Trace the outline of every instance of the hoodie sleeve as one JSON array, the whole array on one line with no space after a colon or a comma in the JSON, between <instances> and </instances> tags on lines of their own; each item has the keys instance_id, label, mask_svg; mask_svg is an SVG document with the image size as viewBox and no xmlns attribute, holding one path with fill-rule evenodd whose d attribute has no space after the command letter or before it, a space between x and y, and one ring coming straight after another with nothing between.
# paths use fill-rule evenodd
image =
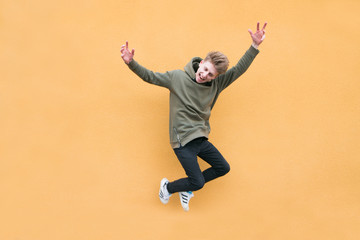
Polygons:
<instances>
[{"instance_id":1,"label":"hoodie sleeve","mask_svg":"<svg viewBox=\"0 0 360 240\"><path fill-rule=\"evenodd\" d=\"M249 67L256 56L259 52L260 51L256 49L252 46L251 46L242 57L235 66L230 69L223 74L218 77L217 82L218 80L219 90L221 91L223 90L231 84L245 72Z\"/></svg>"},{"instance_id":2,"label":"hoodie sleeve","mask_svg":"<svg viewBox=\"0 0 360 240\"><path fill-rule=\"evenodd\" d=\"M171 72L160 73L149 70L142 66L133 59L128 65L129 69L131 70L143 80L146 82L163 87L168 88L170 87L171 79Z\"/></svg>"}]
</instances>

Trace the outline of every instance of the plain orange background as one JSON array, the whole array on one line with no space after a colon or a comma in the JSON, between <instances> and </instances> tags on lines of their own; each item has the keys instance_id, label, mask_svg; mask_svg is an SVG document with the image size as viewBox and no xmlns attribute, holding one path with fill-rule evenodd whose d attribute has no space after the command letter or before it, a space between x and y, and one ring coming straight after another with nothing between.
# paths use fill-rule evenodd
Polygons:
<instances>
[{"instance_id":1,"label":"plain orange background","mask_svg":"<svg viewBox=\"0 0 360 240\"><path fill-rule=\"evenodd\" d=\"M189 239L193 240L264 239L321 239L332 240L360 238L360 80L359 19L360 2L356 0L274 1L256 0L252 1L208 0L189 1L139 0L118 1L112 0L19 1L1 0L0 6L0 240L46 240ZM209 50L220 50L229 56L231 66L235 64L252 43L247 29L256 29L256 21L268 22L266 38L255 61L247 72L221 95L212 113L210 139L221 151L232 167L228 175L206 185L190 202L190 212L186 213L181 208L178 195L174 195L165 207L158 199L159 182L164 177L174 180L185 175L169 144L168 133L168 90L144 83L122 63L119 49L126 39L135 51L135 59L148 68L159 72L182 68L194 56L204 57Z\"/></svg>"}]
</instances>

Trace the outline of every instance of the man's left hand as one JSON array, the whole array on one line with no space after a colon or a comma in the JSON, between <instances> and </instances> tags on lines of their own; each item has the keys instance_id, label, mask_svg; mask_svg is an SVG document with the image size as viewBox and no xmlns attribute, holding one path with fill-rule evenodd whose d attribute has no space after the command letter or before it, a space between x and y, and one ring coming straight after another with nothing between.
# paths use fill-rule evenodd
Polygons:
<instances>
[{"instance_id":1,"label":"man's left hand","mask_svg":"<svg viewBox=\"0 0 360 240\"><path fill-rule=\"evenodd\" d=\"M250 29L248 31L250 34L254 44L257 46L259 46L263 41L265 37L265 28L267 24L266 22L261 30L259 30L260 23L258 21L257 26L257 30L254 34Z\"/></svg>"}]
</instances>

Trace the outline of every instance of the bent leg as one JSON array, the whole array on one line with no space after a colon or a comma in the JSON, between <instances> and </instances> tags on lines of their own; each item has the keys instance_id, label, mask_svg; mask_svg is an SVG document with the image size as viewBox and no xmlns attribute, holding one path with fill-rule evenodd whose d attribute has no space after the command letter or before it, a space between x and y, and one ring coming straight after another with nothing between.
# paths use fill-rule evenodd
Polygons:
<instances>
[{"instance_id":1,"label":"bent leg","mask_svg":"<svg viewBox=\"0 0 360 240\"><path fill-rule=\"evenodd\" d=\"M230 166L221 153L217 150L215 146L208 141L206 139L201 146L201 149L198 155L201 158L209 164L212 166L204 171L203 170L203 175L205 179L205 183L217 178L226 174L230 171Z\"/></svg>"}]
</instances>

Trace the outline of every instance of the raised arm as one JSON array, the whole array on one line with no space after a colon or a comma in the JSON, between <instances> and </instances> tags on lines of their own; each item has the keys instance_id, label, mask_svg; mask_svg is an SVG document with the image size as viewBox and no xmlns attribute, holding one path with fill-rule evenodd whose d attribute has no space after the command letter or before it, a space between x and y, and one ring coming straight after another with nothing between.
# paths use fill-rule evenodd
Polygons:
<instances>
[{"instance_id":1,"label":"raised arm","mask_svg":"<svg viewBox=\"0 0 360 240\"><path fill-rule=\"evenodd\" d=\"M249 28L248 32L249 32L252 39L252 45L246 52L238 62L235 66L230 69L224 74L220 75L216 80L217 80L219 84L219 88L221 91L227 87L242 75L249 67L256 56L259 52L258 47L263 41L265 37L265 28L267 24L266 22L261 30L260 29L260 24L258 21L257 25L257 29L255 33L253 33Z\"/></svg>"},{"instance_id":2,"label":"raised arm","mask_svg":"<svg viewBox=\"0 0 360 240\"><path fill-rule=\"evenodd\" d=\"M131 70L143 80L146 82L156 85L164 87L169 88L171 81L171 76L172 72L168 72L162 73L154 72L145 68L145 67L141 66L138 62L133 59L135 50L130 51L128 47L128 41L126 41L126 44L122 45L120 52L121 52L121 56L123 60L130 70Z\"/></svg>"}]
</instances>

